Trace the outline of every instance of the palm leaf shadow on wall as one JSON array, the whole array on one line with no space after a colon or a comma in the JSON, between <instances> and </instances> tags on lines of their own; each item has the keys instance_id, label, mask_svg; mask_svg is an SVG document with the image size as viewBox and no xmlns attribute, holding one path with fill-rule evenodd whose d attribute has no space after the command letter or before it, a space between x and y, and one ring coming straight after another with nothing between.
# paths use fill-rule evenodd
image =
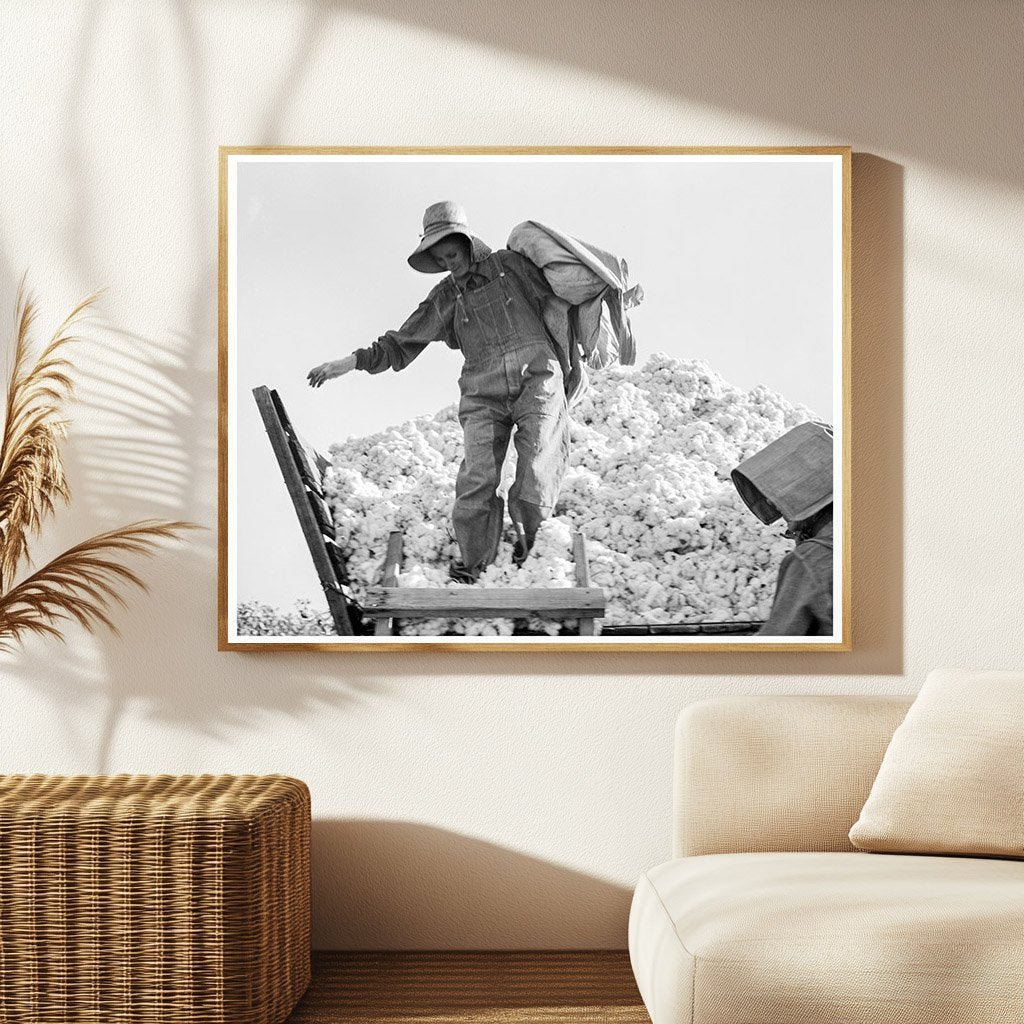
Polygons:
<instances>
[{"instance_id":1,"label":"palm leaf shadow on wall","mask_svg":"<svg viewBox=\"0 0 1024 1024\"><path fill-rule=\"evenodd\" d=\"M139 575L121 561L127 556L153 555L161 543L197 526L185 521L145 520L104 532L76 544L15 583L20 568L31 564L30 539L39 535L59 504L68 504L71 497L60 451L68 426L63 414L74 394L74 366L67 349L79 340L75 332L98 297L96 292L77 305L39 351L33 341L33 328L38 312L36 299L27 291L24 277L18 292L10 376L7 385L0 459L0 651L10 651L28 635L34 634L63 640L63 625L73 620L91 632L101 625L118 632L110 614L115 605L126 605L120 591L125 584L147 589Z\"/></svg>"}]
</instances>

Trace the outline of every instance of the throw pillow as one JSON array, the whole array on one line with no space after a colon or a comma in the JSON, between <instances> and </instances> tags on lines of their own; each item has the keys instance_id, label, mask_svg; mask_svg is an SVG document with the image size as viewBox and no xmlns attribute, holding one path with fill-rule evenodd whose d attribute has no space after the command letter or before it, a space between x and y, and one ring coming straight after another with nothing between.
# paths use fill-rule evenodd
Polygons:
<instances>
[{"instance_id":1,"label":"throw pillow","mask_svg":"<svg viewBox=\"0 0 1024 1024\"><path fill-rule=\"evenodd\" d=\"M902 724L896 729L861 815L850 831L850 839L855 847L872 852L951 854L1024 858L1024 672L967 672L944 670L931 672Z\"/></svg>"}]
</instances>

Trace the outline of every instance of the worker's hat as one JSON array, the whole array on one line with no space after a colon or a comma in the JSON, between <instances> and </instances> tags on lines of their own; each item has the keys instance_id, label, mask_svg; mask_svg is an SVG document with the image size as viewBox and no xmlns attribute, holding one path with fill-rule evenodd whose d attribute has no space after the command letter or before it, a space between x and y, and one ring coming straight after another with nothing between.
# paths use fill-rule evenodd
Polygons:
<instances>
[{"instance_id":1,"label":"worker's hat","mask_svg":"<svg viewBox=\"0 0 1024 1024\"><path fill-rule=\"evenodd\" d=\"M807 519L833 501L833 435L830 427L820 423L808 422L795 427L736 467L731 475L738 492L751 511L764 523L770 524L782 516L790 524Z\"/></svg>"},{"instance_id":2,"label":"worker's hat","mask_svg":"<svg viewBox=\"0 0 1024 1024\"><path fill-rule=\"evenodd\" d=\"M462 235L470 241L472 250L472 262L477 262L489 256L492 250L469 229L467 216L463 207L453 201L442 201L428 206L423 217L423 230L419 244L408 258L408 263L416 270L425 273L440 273L445 271L427 251L436 243L453 234Z\"/></svg>"}]
</instances>

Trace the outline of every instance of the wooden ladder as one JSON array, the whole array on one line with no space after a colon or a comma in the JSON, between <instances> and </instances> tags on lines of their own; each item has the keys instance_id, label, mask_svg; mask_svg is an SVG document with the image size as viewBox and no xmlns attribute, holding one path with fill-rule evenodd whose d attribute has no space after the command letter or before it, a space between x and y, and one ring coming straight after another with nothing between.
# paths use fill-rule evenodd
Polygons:
<instances>
[{"instance_id":1,"label":"wooden ladder","mask_svg":"<svg viewBox=\"0 0 1024 1024\"><path fill-rule=\"evenodd\" d=\"M254 396L326 598L336 633L342 636L353 636L359 623L358 608L351 589L343 554L337 543L333 517L323 491L322 479L323 471L329 463L327 459L301 439L295 430L277 392L262 386L253 389Z\"/></svg>"},{"instance_id":2,"label":"wooden ladder","mask_svg":"<svg viewBox=\"0 0 1024 1024\"><path fill-rule=\"evenodd\" d=\"M375 636L393 635L401 618L523 618L533 615L554 620L579 619L578 633L582 636L595 636L598 631L597 620L605 615L605 597L603 589L590 587L588 560L584 536L580 531L573 534L573 555L575 564L576 586L571 588L487 588L475 586L463 586L444 588L411 588L398 585L403 556L403 533L394 530L389 536L381 586L370 589L362 612L375 620Z\"/></svg>"}]
</instances>

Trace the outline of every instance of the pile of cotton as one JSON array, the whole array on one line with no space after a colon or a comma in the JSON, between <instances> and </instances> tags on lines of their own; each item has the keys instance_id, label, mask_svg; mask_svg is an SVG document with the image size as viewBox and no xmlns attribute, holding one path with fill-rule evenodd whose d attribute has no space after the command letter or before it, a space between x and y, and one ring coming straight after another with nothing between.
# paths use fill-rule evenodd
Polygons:
<instances>
[{"instance_id":1,"label":"pile of cotton","mask_svg":"<svg viewBox=\"0 0 1024 1024\"><path fill-rule=\"evenodd\" d=\"M730 386L704 362L678 360L656 353L642 368L619 367L592 373L590 390L572 411L571 456L555 516L542 527L530 557L520 569L511 562L511 529L496 563L483 572L479 585L497 587L574 587L572 532L581 529L587 538L591 584L606 590L606 625L748 621L764 619L770 610L779 563L792 544L782 536L782 526L765 527L742 503L729 477L734 466L812 415L760 385L747 393ZM332 464L325 474L325 488L358 600L370 586L379 585L388 536L396 528L405 534L401 587L461 586L448 580L448 563L459 556L450 525L455 479L462 456L462 434L455 405L366 437L352 438L331 448ZM403 621L403 634L511 634L512 621ZM557 633L560 624L533 622L530 627ZM514 474L514 448L505 469L505 487Z\"/></svg>"}]
</instances>

